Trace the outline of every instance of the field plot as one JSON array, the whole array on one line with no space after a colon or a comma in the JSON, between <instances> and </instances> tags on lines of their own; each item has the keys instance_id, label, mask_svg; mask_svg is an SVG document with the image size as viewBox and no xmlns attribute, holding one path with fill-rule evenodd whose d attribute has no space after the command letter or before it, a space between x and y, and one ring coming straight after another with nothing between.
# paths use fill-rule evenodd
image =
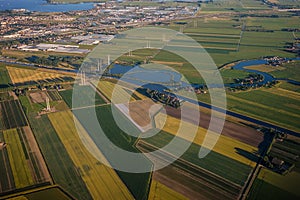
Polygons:
<instances>
[{"instance_id":1,"label":"field plot","mask_svg":"<svg viewBox=\"0 0 300 200\"><path fill-rule=\"evenodd\" d=\"M118 84L113 83L109 81L100 81L94 84L97 84L97 87L101 92L107 99L112 100L113 97L113 103L124 103L128 98L130 101L134 101L136 99L128 93L125 88L124 88Z\"/></svg>"},{"instance_id":2,"label":"field plot","mask_svg":"<svg viewBox=\"0 0 300 200\"><path fill-rule=\"evenodd\" d=\"M99 131L96 127L92 126L86 126L84 127L94 141L97 146L101 151L105 155L112 148L116 148L115 145L116 145L125 150L138 153L140 151L135 148L135 144L137 140L137 138L126 133L128 132L133 135L137 135L141 133L132 123L132 122L125 117L121 112L119 112L118 119L119 123L124 125L121 130L115 121L115 120L112 114L111 105L104 106L100 106L95 108L98 120L100 124L102 129L106 135L109 139L114 145L110 144L104 143ZM117 171L118 174L123 181L126 185L133 195L135 199L145 199L147 198L151 181L151 173L128 173L120 171ZM87 109L82 109L73 111L76 116L86 112L90 113L93 108L89 108ZM144 164L148 165L150 171L152 167L152 163L145 157ZM80 119L82 124L85 125L87 121L82 121L85 119ZM117 113L119 111L116 109Z\"/></svg>"},{"instance_id":3,"label":"field plot","mask_svg":"<svg viewBox=\"0 0 300 200\"><path fill-rule=\"evenodd\" d=\"M0 183L0 193L5 192L11 191L11 190L15 189L15 186L13 177L12 172L9 161L7 149L5 148L4 148L0 150L0 178L1 176ZM4 141L3 133L1 131L0 134L0 141Z\"/></svg>"},{"instance_id":4,"label":"field plot","mask_svg":"<svg viewBox=\"0 0 300 200\"><path fill-rule=\"evenodd\" d=\"M241 79L248 77L250 73L240 70L233 70L227 69L223 69L221 70L220 71L221 75L223 79L224 84L229 83L234 83L234 79L238 78Z\"/></svg>"},{"instance_id":5,"label":"field plot","mask_svg":"<svg viewBox=\"0 0 300 200\"><path fill-rule=\"evenodd\" d=\"M280 82L280 84L278 86L279 89L282 89L294 92L299 94L300 92L300 87L299 85L295 85L287 82Z\"/></svg>"},{"instance_id":6,"label":"field plot","mask_svg":"<svg viewBox=\"0 0 300 200\"><path fill-rule=\"evenodd\" d=\"M128 190L117 174L114 170L102 164L90 154L90 153L83 145L81 139L78 134L74 124L72 114L69 110L65 112L61 112L50 114L49 118L54 127L62 142L66 148L77 169L94 199L131 199L133 198ZM89 144L91 145L90 148L93 148L93 144L92 140L86 137L86 141L90 140ZM66 122L62 125L62 121ZM80 131L84 131L83 127ZM81 134L87 135L87 133L83 133ZM98 149L98 153L101 154L101 153Z\"/></svg>"},{"instance_id":7,"label":"field plot","mask_svg":"<svg viewBox=\"0 0 300 200\"><path fill-rule=\"evenodd\" d=\"M205 48L216 64L219 67L225 64L236 60L247 59L256 59L263 56L268 56L275 55L283 57L295 57L295 54L283 51L287 43L291 43L295 40L292 32L286 32L281 30L283 27L298 28L299 18L295 17L280 17L276 18L264 17L248 17L243 19L232 17L209 17L211 18L206 18L187 20L183 32L199 42ZM253 1L236 1L240 6L243 5L251 6ZM168 27L178 30L180 25L173 23ZM202 7L201 13L202 12L213 4L201 4L208 7ZM229 8L223 7L219 5L216 5L222 10L230 11ZM166 57L159 60L164 61L171 57ZM217 2L215 4L223 4L225 1L221 3Z\"/></svg>"},{"instance_id":8,"label":"field plot","mask_svg":"<svg viewBox=\"0 0 300 200\"><path fill-rule=\"evenodd\" d=\"M299 97L298 99L294 97L296 95L289 95L284 97L280 94L284 92L284 91L277 90L277 92L275 95L274 90L268 90L260 89L246 92L234 93L227 95L228 101L228 108L234 111L247 114L261 119L276 124L295 130L300 130L299 124L300 116ZM264 110L264 112L261 111Z\"/></svg>"},{"instance_id":9,"label":"field plot","mask_svg":"<svg viewBox=\"0 0 300 200\"><path fill-rule=\"evenodd\" d=\"M300 61L296 61L294 62L290 62L292 63L284 64L282 67L284 68L278 68L280 69L272 72L270 73L277 78L284 78L291 79L296 81L300 81L300 75L299 77L300 71L300 66L299 68L300 62Z\"/></svg>"},{"instance_id":10,"label":"field plot","mask_svg":"<svg viewBox=\"0 0 300 200\"><path fill-rule=\"evenodd\" d=\"M158 63L166 64L167 66L171 67L175 70L184 75L187 80L192 83L204 83L204 81L198 71L188 62L183 58L177 55L167 51L161 51L157 54L156 54L152 61Z\"/></svg>"},{"instance_id":11,"label":"field plot","mask_svg":"<svg viewBox=\"0 0 300 200\"><path fill-rule=\"evenodd\" d=\"M157 181L152 180L149 196L148 200L164 199L181 200L186 200L189 199L185 197L181 194L171 189Z\"/></svg>"},{"instance_id":12,"label":"field plot","mask_svg":"<svg viewBox=\"0 0 300 200\"><path fill-rule=\"evenodd\" d=\"M46 92L42 92L44 91L40 92L35 92L29 93L29 97L30 97L32 103L41 103L46 102L46 98L48 97Z\"/></svg>"},{"instance_id":13,"label":"field plot","mask_svg":"<svg viewBox=\"0 0 300 200\"><path fill-rule=\"evenodd\" d=\"M130 121L140 130L143 132L145 132L155 126L152 121L153 117L162 107L161 105L155 104L152 100L148 99L149 100L140 100L132 102L128 104L115 104L115 105L123 114L127 116Z\"/></svg>"},{"instance_id":14,"label":"field plot","mask_svg":"<svg viewBox=\"0 0 300 200\"><path fill-rule=\"evenodd\" d=\"M233 187L225 182L219 177L214 177L210 172L201 170L200 168L191 168L189 164L185 165L181 163L179 165L178 161L174 161L176 162L154 173L152 181L157 181L163 184L169 188L176 191L189 199L217 200L228 199L236 199L240 189L239 187Z\"/></svg>"},{"instance_id":15,"label":"field plot","mask_svg":"<svg viewBox=\"0 0 300 200\"><path fill-rule=\"evenodd\" d=\"M2 64L0 64L0 89L4 89L9 87L9 83L11 83L11 81L8 73L6 67Z\"/></svg>"},{"instance_id":16,"label":"field plot","mask_svg":"<svg viewBox=\"0 0 300 200\"><path fill-rule=\"evenodd\" d=\"M198 144L193 143L187 151L182 155L181 159L195 165L221 177L228 180L234 184L242 186L245 182L252 168L252 167L241 162L214 151L211 151L205 158L199 159L198 157L198 153L201 146L197 145ZM151 138L144 139L142 140L155 147L160 148L164 146L170 142L174 135L173 135L163 131Z\"/></svg>"},{"instance_id":17,"label":"field plot","mask_svg":"<svg viewBox=\"0 0 300 200\"><path fill-rule=\"evenodd\" d=\"M29 120L38 143L40 144L40 147L43 154L48 167L53 179L54 183L59 185L65 190L76 198L86 200L91 199L91 196L88 191L85 184L82 179L76 167L67 152L64 146L55 131L47 115L43 115L38 118L30 114Z\"/></svg>"},{"instance_id":18,"label":"field plot","mask_svg":"<svg viewBox=\"0 0 300 200\"><path fill-rule=\"evenodd\" d=\"M206 19L196 19L188 23L184 30L184 33L191 37L206 49L210 53L218 52L223 53L228 53L231 51L237 51L238 45L241 38L241 32L242 22L236 21L232 19L228 18L219 18L214 18Z\"/></svg>"},{"instance_id":19,"label":"field plot","mask_svg":"<svg viewBox=\"0 0 300 200\"><path fill-rule=\"evenodd\" d=\"M284 176L276 173L264 168L262 168L259 174L257 179L254 182L251 188L250 192L248 196L248 199L283 199L299 199L300 195L299 191L298 186L300 175L300 174L296 172L292 172ZM270 191L268 192L265 191Z\"/></svg>"},{"instance_id":20,"label":"field plot","mask_svg":"<svg viewBox=\"0 0 300 200\"><path fill-rule=\"evenodd\" d=\"M87 85L88 86L75 86L76 90L75 91L80 94L80 98L76 99L76 101L73 106L77 108L91 106L99 105L107 103L101 98L101 97L92 87ZM69 90L64 90L59 92L63 99L67 104L70 107L68 108L72 108L73 89Z\"/></svg>"},{"instance_id":21,"label":"field plot","mask_svg":"<svg viewBox=\"0 0 300 200\"><path fill-rule=\"evenodd\" d=\"M248 144L241 142L228 136L220 135L218 141L214 147L213 151L247 165L254 167L256 163L252 160L244 156L240 151L247 152L250 154L257 151L257 147L252 146ZM176 118L169 116L165 116L161 113L155 117L156 127L165 131L171 134L176 135L180 124L180 120ZM207 130L199 126L197 134L194 139L193 143L198 145L202 145L206 134ZM195 125L188 122L183 121L181 126L191 127L195 127ZM217 133L210 132L212 138ZM162 123L165 118L167 119L164 125ZM188 134L182 139L188 139ZM239 133L242 134L247 134L245 133Z\"/></svg>"},{"instance_id":22,"label":"field plot","mask_svg":"<svg viewBox=\"0 0 300 200\"><path fill-rule=\"evenodd\" d=\"M7 65L7 69L13 84L23 83L28 84L47 83L62 82L70 80L68 81L73 81L74 79L72 78L74 75L66 73L56 73L55 71L49 70L44 70L34 69L36 70L31 69L12 67L8 67Z\"/></svg>"},{"instance_id":23,"label":"field plot","mask_svg":"<svg viewBox=\"0 0 300 200\"><path fill-rule=\"evenodd\" d=\"M74 200L74 197L67 193L60 187L56 185L52 185L54 186L44 186L32 189L29 189L25 191L19 192L14 193L6 196L3 198L0 197L0 199L19 200L42 200L40 199L47 200Z\"/></svg>"},{"instance_id":24,"label":"field plot","mask_svg":"<svg viewBox=\"0 0 300 200\"><path fill-rule=\"evenodd\" d=\"M3 132L4 140L7 144L7 151L11 168L14 181L16 189L22 188L40 183L50 182L51 180L42 156L39 151L38 147L34 139L31 131L29 127L25 127L22 129L10 129Z\"/></svg>"},{"instance_id":25,"label":"field plot","mask_svg":"<svg viewBox=\"0 0 300 200\"><path fill-rule=\"evenodd\" d=\"M242 186L232 182L224 177L224 174L221 176L214 173L215 172L217 163L210 163L209 159L201 160L211 167L202 167L190 160L193 156L195 158L194 161L199 158L196 158L198 151L197 153L194 148L192 155L189 150L180 158L178 159L170 165L154 173L154 180L157 180L171 188L182 193L191 199L200 198L216 199L236 199L240 192ZM161 147L156 147L154 143L148 143L140 140L137 145L143 152L147 152L159 149ZM162 152L156 155L152 158L157 162L163 162L168 161L169 153ZM216 160L225 165L230 164L220 157L215 157ZM235 174L239 170L238 166L235 169L231 164L231 170L235 171ZM187 153L191 157L189 158L184 158ZM186 193L191 190L190 194ZM224 171L229 172L225 168ZM240 177L240 173L236 175ZM227 166L221 166L226 168ZM211 151L210 155L213 153Z\"/></svg>"},{"instance_id":26,"label":"field plot","mask_svg":"<svg viewBox=\"0 0 300 200\"><path fill-rule=\"evenodd\" d=\"M0 129L1 127L4 129L9 129L24 126L28 125L24 114L19 101L17 100L12 100L10 101L4 101L0 102L0 118L2 123L2 127L0 124Z\"/></svg>"},{"instance_id":27,"label":"field plot","mask_svg":"<svg viewBox=\"0 0 300 200\"><path fill-rule=\"evenodd\" d=\"M62 100L62 98L57 90L48 90L47 93L49 97L50 97L52 101L57 101Z\"/></svg>"},{"instance_id":28,"label":"field plot","mask_svg":"<svg viewBox=\"0 0 300 200\"><path fill-rule=\"evenodd\" d=\"M55 199L64 200L69 200L71 199L70 196L66 195L61 189L57 187L52 187L54 188L51 188L34 192L24 195L28 200L37 200L41 199L46 200L51 200Z\"/></svg>"}]
</instances>

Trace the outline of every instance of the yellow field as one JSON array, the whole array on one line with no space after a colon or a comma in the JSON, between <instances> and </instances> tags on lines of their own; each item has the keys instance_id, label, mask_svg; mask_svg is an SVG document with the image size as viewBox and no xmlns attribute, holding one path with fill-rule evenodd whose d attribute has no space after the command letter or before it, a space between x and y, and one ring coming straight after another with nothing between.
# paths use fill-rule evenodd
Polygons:
<instances>
[{"instance_id":1,"label":"yellow field","mask_svg":"<svg viewBox=\"0 0 300 200\"><path fill-rule=\"evenodd\" d=\"M171 200L169 199L176 200L186 200L189 199L185 197L181 194L173 190L162 184L161 183L154 180L152 180L151 186L149 194L148 200Z\"/></svg>"},{"instance_id":2,"label":"yellow field","mask_svg":"<svg viewBox=\"0 0 300 200\"><path fill-rule=\"evenodd\" d=\"M258 176L258 178L267 182L282 189L297 195L300 196L299 183L300 177L300 173L293 171L284 176L269 170L265 168L262 168Z\"/></svg>"},{"instance_id":3,"label":"yellow field","mask_svg":"<svg viewBox=\"0 0 300 200\"><path fill-rule=\"evenodd\" d=\"M251 166L254 167L256 163L237 153L236 152L235 148L239 148L249 152L253 152L258 150L254 147L239 141L226 136L220 135L220 136L216 144L212 150L230 158L234 159L243 163ZM165 131L171 134L175 135L177 132L180 124L180 120L176 118L169 116L164 115L166 114L159 113L155 118L156 127ZM207 146L202 144L206 135L207 130L203 128L199 127L198 128L197 134L195 137L193 143L200 145L204 147L208 147ZM218 134L211 132L210 131L210 136L208 139L208 143L214 139ZM195 125L192 124L187 122L183 121L182 126L195 128ZM191 141L188 134L181 138ZM165 118L166 120L165 124L164 125Z\"/></svg>"},{"instance_id":4,"label":"yellow field","mask_svg":"<svg viewBox=\"0 0 300 200\"><path fill-rule=\"evenodd\" d=\"M112 102L117 104L121 103L125 103L129 101L128 100L132 101L134 100L129 94L129 93L124 90L120 85L107 81L99 81L98 83L94 83L96 84L98 89L110 100L112 100L113 97L113 101Z\"/></svg>"},{"instance_id":5,"label":"yellow field","mask_svg":"<svg viewBox=\"0 0 300 200\"><path fill-rule=\"evenodd\" d=\"M24 196L19 196L17 197L10 198L7 200L29 200Z\"/></svg>"},{"instance_id":6,"label":"yellow field","mask_svg":"<svg viewBox=\"0 0 300 200\"><path fill-rule=\"evenodd\" d=\"M13 175L16 188L21 188L35 184L34 183L34 181L28 165L29 162L26 159L26 157L22 147L20 139L18 134L17 129L11 129L3 131L4 139L7 144L7 149L9 160Z\"/></svg>"},{"instance_id":7,"label":"yellow field","mask_svg":"<svg viewBox=\"0 0 300 200\"><path fill-rule=\"evenodd\" d=\"M9 75L13 83L21 83L29 81L35 81L47 79L51 79L63 77L68 76L73 76L70 74L55 73L54 71L50 70L35 70L22 68L12 67L8 67L7 65L6 69L7 68Z\"/></svg>"},{"instance_id":8,"label":"yellow field","mask_svg":"<svg viewBox=\"0 0 300 200\"><path fill-rule=\"evenodd\" d=\"M80 137L77 131L73 119L72 113L69 111L63 111L49 114L49 118L59 137L64 145L72 160L76 166L79 170L82 177L87 187L90 192L93 199L133 199L133 197L130 193L127 188L118 176L114 170L101 163L91 155L89 151L85 147L82 142L82 140L89 144L89 150L96 152L103 158L103 156L96 146L85 131L83 127L80 128Z\"/></svg>"}]
</instances>

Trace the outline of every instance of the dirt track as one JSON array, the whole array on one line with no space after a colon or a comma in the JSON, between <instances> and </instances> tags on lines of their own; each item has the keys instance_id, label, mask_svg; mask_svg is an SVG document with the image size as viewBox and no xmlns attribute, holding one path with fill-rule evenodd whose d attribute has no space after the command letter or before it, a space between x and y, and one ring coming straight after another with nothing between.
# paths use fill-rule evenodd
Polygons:
<instances>
[{"instance_id":1,"label":"dirt track","mask_svg":"<svg viewBox=\"0 0 300 200\"><path fill-rule=\"evenodd\" d=\"M253 146L258 147L259 143L263 140L263 135L252 127L239 123L238 118L235 123L230 121L226 120L222 131L222 135L231 137L245 143ZM198 111L192 108L184 108L188 111L183 113L182 119L188 122L195 124L197 124L202 127L207 129L209 127L210 119L211 118L210 114L203 112L200 111L200 117L199 124L197 119L195 119L195 112L199 112ZM181 117L181 110L168 106L165 107L165 108L168 115L180 119ZM221 123L221 120L217 120L216 119L217 123Z\"/></svg>"}]
</instances>

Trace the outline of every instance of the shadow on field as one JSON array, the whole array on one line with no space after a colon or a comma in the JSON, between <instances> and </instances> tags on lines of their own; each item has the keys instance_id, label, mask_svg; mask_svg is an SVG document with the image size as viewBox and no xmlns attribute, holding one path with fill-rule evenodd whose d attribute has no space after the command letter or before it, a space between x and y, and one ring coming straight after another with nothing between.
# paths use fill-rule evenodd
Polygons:
<instances>
[{"instance_id":1,"label":"shadow on field","mask_svg":"<svg viewBox=\"0 0 300 200\"><path fill-rule=\"evenodd\" d=\"M259 158L263 159L267 153L268 151L268 150L272 144L273 138L274 140L275 135L272 131L265 129L267 130L263 130L264 135L263 142L262 140L258 146L258 151L253 152L249 152L239 148L235 147L236 153L245 157L252 161L257 162L259 161Z\"/></svg>"},{"instance_id":2,"label":"shadow on field","mask_svg":"<svg viewBox=\"0 0 300 200\"><path fill-rule=\"evenodd\" d=\"M245 157L250 160L254 162L257 162L259 158L255 153L256 152L251 153L253 152L249 152L239 148L235 147L236 153Z\"/></svg>"}]
</instances>

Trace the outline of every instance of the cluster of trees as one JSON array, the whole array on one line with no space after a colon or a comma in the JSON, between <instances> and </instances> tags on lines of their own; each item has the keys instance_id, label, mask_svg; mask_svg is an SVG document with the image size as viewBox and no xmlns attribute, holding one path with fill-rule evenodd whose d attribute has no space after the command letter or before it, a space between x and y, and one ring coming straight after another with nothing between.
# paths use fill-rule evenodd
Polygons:
<instances>
[{"instance_id":1,"label":"cluster of trees","mask_svg":"<svg viewBox=\"0 0 300 200\"><path fill-rule=\"evenodd\" d=\"M243 85L244 84L253 84L262 82L264 80L264 76L260 74L250 74L249 76L243 79L239 79L239 78L234 79L235 83L239 83Z\"/></svg>"},{"instance_id":2,"label":"cluster of trees","mask_svg":"<svg viewBox=\"0 0 300 200\"><path fill-rule=\"evenodd\" d=\"M74 66L77 66L76 63L77 62L81 60L82 60L82 58L78 56L60 56L50 55L47 57L42 56L44 57L35 56L27 57L26 59L31 62L37 64L49 66L56 66L61 62L67 63Z\"/></svg>"},{"instance_id":3,"label":"cluster of trees","mask_svg":"<svg viewBox=\"0 0 300 200\"><path fill-rule=\"evenodd\" d=\"M300 31L300 29L298 28L282 28L281 31L292 32L296 32Z\"/></svg>"},{"instance_id":4,"label":"cluster of trees","mask_svg":"<svg viewBox=\"0 0 300 200\"><path fill-rule=\"evenodd\" d=\"M299 156L295 154L295 152L290 150L293 150L289 148L288 148L279 153L278 152L273 150L275 142L276 143L280 143L287 139L287 134L283 132L272 129L266 129L263 134L267 134L270 136L268 142L269 140L269 145L266 146L269 148L267 148L263 158L263 165L276 172L284 175L291 171L295 166L295 162L296 162ZM279 147L274 147L277 148Z\"/></svg>"},{"instance_id":5,"label":"cluster of trees","mask_svg":"<svg viewBox=\"0 0 300 200\"><path fill-rule=\"evenodd\" d=\"M269 81L264 84L260 84L258 83L254 84L250 84L240 85L228 88L228 90L232 92L239 91L246 91L250 89L254 89L264 87L270 88L277 84L279 82L275 80L274 80L270 82Z\"/></svg>"},{"instance_id":6,"label":"cluster of trees","mask_svg":"<svg viewBox=\"0 0 300 200\"><path fill-rule=\"evenodd\" d=\"M156 90L147 90L147 92L154 101L158 101L164 104L171 106L175 108L179 108L181 105L181 101L175 96L170 95L172 94L167 94L163 92L160 92Z\"/></svg>"}]
</instances>

